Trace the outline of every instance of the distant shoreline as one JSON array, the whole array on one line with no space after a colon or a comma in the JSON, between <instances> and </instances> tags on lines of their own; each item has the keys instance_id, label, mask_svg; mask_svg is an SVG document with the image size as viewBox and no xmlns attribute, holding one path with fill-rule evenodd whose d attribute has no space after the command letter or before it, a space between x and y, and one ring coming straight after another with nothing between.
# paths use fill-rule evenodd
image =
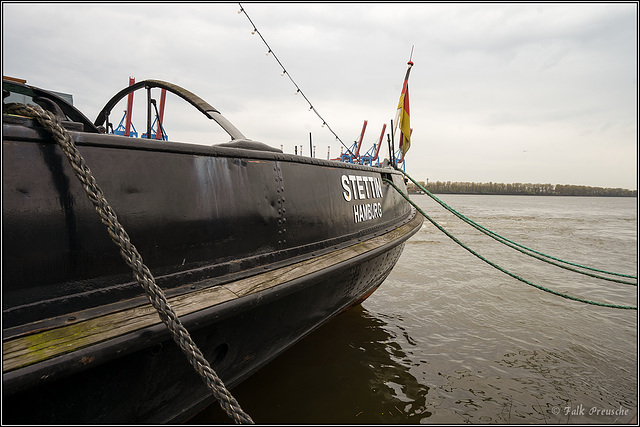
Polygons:
<instances>
[{"instance_id":1,"label":"distant shoreline","mask_svg":"<svg viewBox=\"0 0 640 427\"><path fill-rule=\"evenodd\" d=\"M637 195L628 195L630 196L622 195L594 195L590 196L586 195L567 195L545 194L532 194L510 193L458 193L434 192L430 192L433 194L437 194L468 195L494 195L517 196L538 196L561 197L623 197L627 198L636 197L637 199ZM412 191L407 194L415 195L426 194L423 192L418 192Z\"/></svg>"},{"instance_id":2,"label":"distant shoreline","mask_svg":"<svg viewBox=\"0 0 640 427\"><path fill-rule=\"evenodd\" d=\"M453 182L449 181L445 182L437 181L427 183L419 181L417 182L433 194L458 194L481 195L522 195L545 196L571 196L594 197L637 197L637 190L631 190L619 188L609 188L582 186L578 185L515 183L508 184L500 183L493 183ZM420 194L422 191L410 181L407 186L408 194Z\"/></svg>"}]
</instances>

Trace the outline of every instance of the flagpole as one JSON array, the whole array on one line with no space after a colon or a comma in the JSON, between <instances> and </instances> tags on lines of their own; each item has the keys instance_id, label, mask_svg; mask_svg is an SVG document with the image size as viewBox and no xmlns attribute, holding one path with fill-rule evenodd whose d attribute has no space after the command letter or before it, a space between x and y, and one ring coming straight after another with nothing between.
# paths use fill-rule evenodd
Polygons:
<instances>
[{"instance_id":1,"label":"flagpole","mask_svg":"<svg viewBox=\"0 0 640 427\"><path fill-rule=\"evenodd\" d=\"M408 118L408 81L411 69L414 64L412 61L412 57L414 45L412 47L409 60L407 63L408 67L406 72L401 94L400 102L402 105L399 104L396 115L396 125L401 131L400 135L399 147L403 152L403 158L408 148L404 149L404 140L406 136L405 134L407 129L403 130L400 126L404 126L403 114L407 113L407 120ZM410 141L411 134L409 129L409 135L407 139Z\"/></svg>"}]
</instances>

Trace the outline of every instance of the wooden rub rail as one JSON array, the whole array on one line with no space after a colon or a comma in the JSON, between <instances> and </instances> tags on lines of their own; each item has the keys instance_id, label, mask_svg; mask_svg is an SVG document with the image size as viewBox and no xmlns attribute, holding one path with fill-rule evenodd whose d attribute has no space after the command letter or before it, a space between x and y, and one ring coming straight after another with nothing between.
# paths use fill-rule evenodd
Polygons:
<instances>
[{"instance_id":1,"label":"wooden rub rail","mask_svg":"<svg viewBox=\"0 0 640 427\"><path fill-rule=\"evenodd\" d=\"M3 344L3 373L34 364L161 323L158 313L151 304L147 304L91 318L68 325L46 329L34 327L34 332L6 340ZM414 230L417 222L422 220L417 214L412 220L397 228L386 233L345 248L339 249L311 259L228 283L209 287L201 290L168 298L169 302L179 316L183 316L235 299L268 289L322 270L391 243Z\"/></svg>"}]
</instances>

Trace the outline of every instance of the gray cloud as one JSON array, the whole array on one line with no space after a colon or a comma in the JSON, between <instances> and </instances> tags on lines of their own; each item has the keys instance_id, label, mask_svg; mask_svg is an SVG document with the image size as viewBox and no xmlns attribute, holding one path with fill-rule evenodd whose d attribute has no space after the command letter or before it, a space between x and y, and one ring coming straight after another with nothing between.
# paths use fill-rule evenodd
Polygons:
<instances>
[{"instance_id":1,"label":"gray cloud","mask_svg":"<svg viewBox=\"0 0 640 427\"><path fill-rule=\"evenodd\" d=\"M637 188L637 4L596 4L352 3L289 4L249 3L243 5L281 61L317 110L347 145L358 137L363 120L370 120L364 144L373 145L382 125L393 119L411 47L415 46L410 84L413 143L407 157L407 171L418 179L555 183ZM3 3L3 74L27 79L29 84L74 94L75 104L92 119L111 96L127 84L129 76L167 80L180 85L209 101L250 137L293 152L294 145L307 145L310 131L322 157L330 145L332 157L339 153L340 146L305 102L273 58L234 3L43 3ZM166 131L178 140L214 143L225 137L209 134L210 124L192 116L199 114L168 99Z\"/></svg>"}]
</instances>

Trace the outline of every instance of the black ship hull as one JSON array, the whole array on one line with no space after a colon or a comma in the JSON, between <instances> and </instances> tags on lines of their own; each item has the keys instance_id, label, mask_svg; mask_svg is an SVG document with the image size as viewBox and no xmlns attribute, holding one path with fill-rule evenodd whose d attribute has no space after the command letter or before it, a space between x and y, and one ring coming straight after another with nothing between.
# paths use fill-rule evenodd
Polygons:
<instances>
[{"instance_id":1,"label":"black ship hull","mask_svg":"<svg viewBox=\"0 0 640 427\"><path fill-rule=\"evenodd\" d=\"M123 137L102 133L81 118L65 124L105 195L163 291L202 352L228 388L233 387L336 314L365 299L383 282L400 256L405 241L419 229L423 220L383 179L404 187L403 176L390 168L374 168L284 154L265 145L232 136L232 143L204 146ZM3 418L4 423L159 423L184 421L214 400L209 391L188 362L127 268L71 167L50 134L31 118L5 114L3 120Z\"/></svg>"}]
</instances>

